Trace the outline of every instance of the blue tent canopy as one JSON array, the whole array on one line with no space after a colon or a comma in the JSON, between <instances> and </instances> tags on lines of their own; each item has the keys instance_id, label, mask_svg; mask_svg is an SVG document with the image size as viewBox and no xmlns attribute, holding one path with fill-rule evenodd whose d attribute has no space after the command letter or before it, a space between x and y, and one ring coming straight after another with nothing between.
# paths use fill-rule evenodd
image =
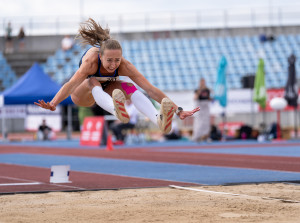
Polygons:
<instances>
[{"instance_id":1,"label":"blue tent canopy","mask_svg":"<svg viewBox=\"0 0 300 223\"><path fill-rule=\"evenodd\" d=\"M49 103L59 90L61 86L52 80L47 74L43 72L42 68L36 62L13 86L5 90L2 94L4 98L4 105L13 104L33 104L34 102L38 102L38 100L43 100ZM70 97L66 98L61 104L66 105L73 103Z\"/></svg>"}]
</instances>

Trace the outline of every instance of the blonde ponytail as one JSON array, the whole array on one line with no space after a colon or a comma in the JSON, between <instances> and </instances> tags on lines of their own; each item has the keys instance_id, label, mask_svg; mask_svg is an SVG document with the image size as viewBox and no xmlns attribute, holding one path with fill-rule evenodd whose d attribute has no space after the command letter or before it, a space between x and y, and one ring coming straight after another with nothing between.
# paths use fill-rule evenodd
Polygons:
<instances>
[{"instance_id":1,"label":"blonde ponytail","mask_svg":"<svg viewBox=\"0 0 300 223\"><path fill-rule=\"evenodd\" d=\"M95 47L100 47L100 53L103 55L105 49L118 49L122 50L122 48L120 44L117 40L111 39L110 34L109 35L110 31L109 28L104 29L97 23L91 18L88 19L88 20L80 25L79 31L76 37L77 40L78 38L83 45L88 45L88 44Z\"/></svg>"},{"instance_id":2,"label":"blonde ponytail","mask_svg":"<svg viewBox=\"0 0 300 223\"><path fill-rule=\"evenodd\" d=\"M108 28L104 29L97 23L91 18L88 19L88 20L80 25L79 32L77 36L76 35L76 39L79 39L82 44L86 45L88 44L92 46L100 46L101 48L102 43L107 40L110 39L110 35L109 34L110 30Z\"/></svg>"}]
</instances>

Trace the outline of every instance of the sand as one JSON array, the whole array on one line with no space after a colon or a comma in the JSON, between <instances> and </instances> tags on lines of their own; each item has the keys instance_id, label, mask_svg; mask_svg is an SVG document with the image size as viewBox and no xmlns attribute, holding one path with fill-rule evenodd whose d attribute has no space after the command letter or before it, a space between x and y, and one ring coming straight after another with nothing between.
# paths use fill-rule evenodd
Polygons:
<instances>
[{"instance_id":1,"label":"sand","mask_svg":"<svg viewBox=\"0 0 300 223\"><path fill-rule=\"evenodd\" d=\"M75 192L54 192L38 194L26 194L0 195L0 222L70 222L173 222L220 222L224 223L235 222L261 222L266 223L289 222L300 222L300 202L300 185L279 183L275 184L260 184L225 186L213 186L191 187L188 188L224 192L244 195L236 196L225 194L219 194L208 192L203 192L166 188L129 189Z\"/></svg>"}]
</instances>

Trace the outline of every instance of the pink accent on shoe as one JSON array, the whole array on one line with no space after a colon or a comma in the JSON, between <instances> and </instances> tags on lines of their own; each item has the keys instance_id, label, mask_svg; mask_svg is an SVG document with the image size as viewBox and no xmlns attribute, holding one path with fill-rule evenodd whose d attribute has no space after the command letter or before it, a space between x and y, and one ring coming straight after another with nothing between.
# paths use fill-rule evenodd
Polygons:
<instances>
[{"instance_id":1,"label":"pink accent on shoe","mask_svg":"<svg viewBox=\"0 0 300 223\"><path fill-rule=\"evenodd\" d=\"M132 83L132 86L128 85L131 83L123 82L122 81L121 86L126 93L128 95L135 92L137 89Z\"/></svg>"}]
</instances>

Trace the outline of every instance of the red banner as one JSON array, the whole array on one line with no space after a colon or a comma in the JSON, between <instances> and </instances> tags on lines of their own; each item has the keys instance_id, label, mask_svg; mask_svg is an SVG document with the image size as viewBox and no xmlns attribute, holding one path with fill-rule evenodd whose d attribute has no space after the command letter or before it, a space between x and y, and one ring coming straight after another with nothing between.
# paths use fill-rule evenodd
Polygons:
<instances>
[{"instance_id":1,"label":"red banner","mask_svg":"<svg viewBox=\"0 0 300 223\"><path fill-rule=\"evenodd\" d=\"M267 92L267 102L265 111L274 111L270 106L270 102L273 98L278 97L284 97L284 89L268 89ZM294 110L294 107L288 106L283 110L286 111ZM261 111L262 111L261 107L260 110ZM299 92L300 94L300 89Z\"/></svg>"},{"instance_id":2,"label":"red banner","mask_svg":"<svg viewBox=\"0 0 300 223\"><path fill-rule=\"evenodd\" d=\"M101 142L104 126L104 118L102 117L86 117L84 120L83 127L81 131L80 141L80 145L97 146L99 146Z\"/></svg>"}]
</instances>

